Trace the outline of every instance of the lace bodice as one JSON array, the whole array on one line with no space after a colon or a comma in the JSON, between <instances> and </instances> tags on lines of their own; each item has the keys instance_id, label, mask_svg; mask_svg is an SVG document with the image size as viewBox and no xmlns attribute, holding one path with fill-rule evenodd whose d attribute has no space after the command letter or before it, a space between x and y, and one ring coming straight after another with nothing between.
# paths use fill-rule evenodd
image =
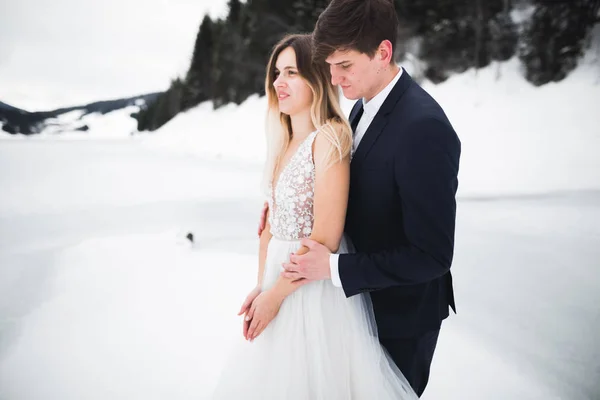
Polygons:
<instances>
[{"instance_id":1,"label":"lace bodice","mask_svg":"<svg viewBox=\"0 0 600 400\"><path fill-rule=\"evenodd\" d=\"M313 209L314 197L315 169L312 152L312 145L316 136L317 132L312 132L299 146L279 175L277 182L269 187L270 194L269 199L269 222L271 226L271 234L278 239L287 240L298 240L311 235L314 219Z\"/></svg>"}]
</instances>

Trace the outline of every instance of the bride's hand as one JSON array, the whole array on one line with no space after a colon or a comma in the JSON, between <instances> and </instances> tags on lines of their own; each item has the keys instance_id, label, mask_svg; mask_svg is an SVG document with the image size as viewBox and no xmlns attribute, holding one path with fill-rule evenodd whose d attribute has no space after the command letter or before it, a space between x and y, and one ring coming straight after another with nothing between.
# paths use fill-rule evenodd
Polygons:
<instances>
[{"instance_id":1,"label":"bride's hand","mask_svg":"<svg viewBox=\"0 0 600 400\"><path fill-rule=\"evenodd\" d=\"M261 293L261 289L258 284L248 295L245 300L238 314L239 315L246 314L244 318L243 327L243 336L247 339L248 330L250 325L250 321L247 317L249 310L250 312L250 307L257 296Z\"/></svg>"},{"instance_id":2,"label":"bride's hand","mask_svg":"<svg viewBox=\"0 0 600 400\"><path fill-rule=\"evenodd\" d=\"M277 315L281 306L283 299L271 290L269 290L259 294L254 301L249 312L246 317L246 321L251 322L246 337L246 339L251 341L258 337L268 325Z\"/></svg>"}]
</instances>

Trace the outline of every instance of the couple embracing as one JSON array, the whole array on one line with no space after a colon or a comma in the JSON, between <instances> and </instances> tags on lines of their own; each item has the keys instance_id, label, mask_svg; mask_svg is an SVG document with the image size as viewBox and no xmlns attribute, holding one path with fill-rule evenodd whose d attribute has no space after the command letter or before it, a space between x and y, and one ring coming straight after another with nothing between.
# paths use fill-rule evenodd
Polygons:
<instances>
[{"instance_id":1,"label":"couple embracing","mask_svg":"<svg viewBox=\"0 0 600 400\"><path fill-rule=\"evenodd\" d=\"M259 228L260 242L257 286L247 297L239 313L244 316L243 333L248 342L231 356L213 395L214 399L415 399L425 391L441 324L455 306L450 268L453 256L460 141L441 107L393 59L398 21L392 0L333 0L319 18L312 35L288 35L273 50L267 68L265 88L268 101L267 138L268 148L264 182L268 197ZM344 116L339 103L339 87L346 98L356 100L348 119Z\"/></svg>"}]
</instances>

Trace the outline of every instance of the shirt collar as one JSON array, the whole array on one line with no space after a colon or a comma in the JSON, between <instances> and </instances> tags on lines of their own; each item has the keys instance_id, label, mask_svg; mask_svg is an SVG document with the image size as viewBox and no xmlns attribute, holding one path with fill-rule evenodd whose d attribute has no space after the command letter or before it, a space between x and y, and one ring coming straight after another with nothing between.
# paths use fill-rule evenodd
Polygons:
<instances>
[{"instance_id":1,"label":"shirt collar","mask_svg":"<svg viewBox=\"0 0 600 400\"><path fill-rule=\"evenodd\" d=\"M403 72L403 68L400 67L399 71L389 84L387 86L368 102L363 98L363 103L364 113L370 116L376 115L380 108L395 85L397 83Z\"/></svg>"}]
</instances>

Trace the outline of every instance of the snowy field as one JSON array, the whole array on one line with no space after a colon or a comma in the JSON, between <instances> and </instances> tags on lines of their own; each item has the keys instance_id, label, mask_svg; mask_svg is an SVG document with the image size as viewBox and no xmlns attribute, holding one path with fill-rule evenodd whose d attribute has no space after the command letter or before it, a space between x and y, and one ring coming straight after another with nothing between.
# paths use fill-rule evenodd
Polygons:
<instances>
[{"instance_id":1,"label":"snowy field","mask_svg":"<svg viewBox=\"0 0 600 400\"><path fill-rule=\"evenodd\" d=\"M243 298L255 282L258 239L255 230L262 199L258 189L263 151L262 121L264 99L253 97L241 106L229 106L213 112L207 104L180 115L155 134L130 136L131 123L123 113L121 122L97 123L86 141L80 132L57 137L49 132L34 138L0 136L0 400L158 399L201 399L207 397L232 344L241 340L241 321L235 315ZM496 80L497 66L457 76L440 86L424 85L445 107L463 142L454 272L458 313L444 322L431 377L424 399L597 399L600 395L600 307L600 246L600 131L596 109L600 101L597 65L585 64L563 82L535 89L519 77L514 62L501 65L501 80ZM182 238L190 230L196 237L193 247Z\"/></svg>"}]
</instances>

